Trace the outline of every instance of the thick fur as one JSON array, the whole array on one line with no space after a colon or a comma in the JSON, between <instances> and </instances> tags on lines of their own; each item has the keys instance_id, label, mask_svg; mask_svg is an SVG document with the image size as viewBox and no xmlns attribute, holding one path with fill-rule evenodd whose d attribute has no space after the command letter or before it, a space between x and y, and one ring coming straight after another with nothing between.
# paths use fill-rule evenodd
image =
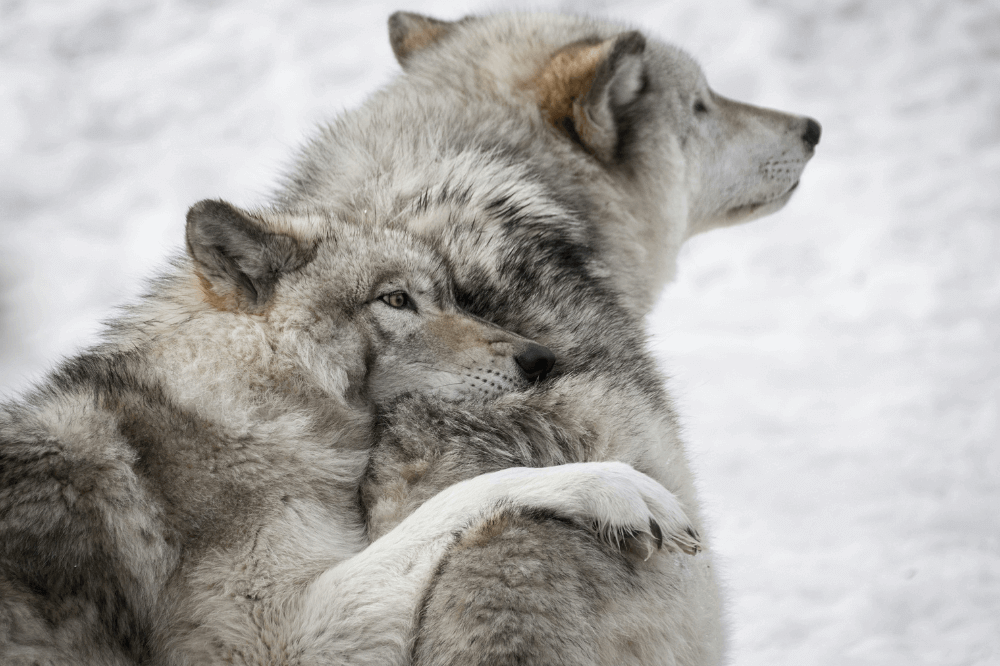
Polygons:
<instances>
[{"instance_id":1,"label":"thick fur","mask_svg":"<svg viewBox=\"0 0 1000 666\"><path fill-rule=\"evenodd\" d=\"M575 529L544 517L516 515L471 530L443 558L421 604L412 650L413 663L715 664L723 658L725 640L712 555L669 399L646 347L641 319L671 277L681 241L696 233L776 211L788 200L820 136L816 121L733 102L712 92L691 57L620 26L567 17L524 15L472 18L450 23L400 13L390 19L391 43L406 74L359 110L339 118L307 149L281 199L288 203L322 205L343 214L374 211L382 223L407 227L435 244L448 259L463 308L551 347L559 359L553 380L526 393L503 396L490 405L448 406L420 396L405 397L379 414L381 430L361 492L375 539L442 489L476 474L513 466L548 466L599 460L623 461L656 479L679 498L702 540L698 555L673 547L644 560L610 552L591 538L567 536Z\"/></svg>"},{"instance_id":2,"label":"thick fur","mask_svg":"<svg viewBox=\"0 0 1000 666\"><path fill-rule=\"evenodd\" d=\"M339 117L319 134L303 155L278 199L288 202L311 201L417 227L431 236L446 225L446 216L425 214L441 200L478 209L491 204L531 221L568 215L574 222L565 233L599 257L604 275L629 310L645 315L675 272L677 253L684 240L697 233L750 220L779 210L790 198L821 134L815 120L733 101L713 92L696 62L684 52L619 25L577 17L541 14L516 14L469 18L451 23L399 12L390 19L391 43L407 75L374 95L362 108Z\"/></svg>"},{"instance_id":3,"label":"thick fur","mask_svg":"<svg viewBox=\"0 0 1000 666\"><path fill-rule=\"evenodd\" d=\"M34 394L0 409L0 662L26 664L385 663L719 663L724 645L712 555L668 397L645 344L641 318L673 271L678 246L691 234L775 210L787 200L819 135L814 121L733 103L712 93L690 57L620 26L558 16L501 16L450 23L398 13L390 21L391 43L407 73L356 111L338 118L306 149L271 210L250 215L219 202L202 202L189 214L188 257L114 327L106 344L61 366ZM529 387L516 371L531 339L549 347L558 359L548 379ZM403 291L425 315L428 293L444 326L413 323L410 310L379 299ZM474 379L485 368L514 379L498 388Z\"/></svg>"},{"instance_id":4,"label":"thick fur","mask_svg":"<svg viewBox=\"0 0 1000 666\"><path fill-rule=\"evenodd\" d=\"M404 231L336 220L317 212L251 215L222 202L205 201L190 209L187 233L188 254L142 303L115 324L106 344L67 362L25 400L0 406L0 662L5 664L403 663L415 609L442 554L464 528L509 515L547 515L580 527L616 549L619 535L648 534L647 540L693 549L692 528L677 499L653 480L622 464L598 463L543 469L507 469L439 494L368 549L363 518L358 511L357 490L370 455L373 405L405 394L476 403L525 389L551 367L545 348L457 310L444 262L432 249Z\"/></svg>"}]
</instances>

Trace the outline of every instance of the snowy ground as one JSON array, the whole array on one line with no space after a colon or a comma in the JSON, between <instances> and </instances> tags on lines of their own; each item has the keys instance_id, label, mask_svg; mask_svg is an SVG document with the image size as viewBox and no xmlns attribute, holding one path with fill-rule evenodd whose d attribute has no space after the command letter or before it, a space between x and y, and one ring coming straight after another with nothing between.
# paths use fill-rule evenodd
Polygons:
<instances>
[{"instance_id":1,"label":"snowy ground","mask_svg":"<svg viewBox=\"0 0 1000 666\"><path fill-rule=\"evenodd\" d=\"M780 215L693 240L682 257L680 276L649 320L655 343L675 389L730 590L735 664L1000 664L1000 5L994 0L757 0L648 0L585 8L628 20L683 46L700 58L715 88L728 96L816 116L824 125L822 142L796 197ZM290 154L318 120L356 103L395 73L383 22L396 4L256 0L193 2L0 0L0 390L9 395L95 336L99 324L181 245L184 212L197 199L221 196L246 206L263 202ZM448 17L490 8L482 3L409 3L408 8Z\"/></svg>"}]
</instances>

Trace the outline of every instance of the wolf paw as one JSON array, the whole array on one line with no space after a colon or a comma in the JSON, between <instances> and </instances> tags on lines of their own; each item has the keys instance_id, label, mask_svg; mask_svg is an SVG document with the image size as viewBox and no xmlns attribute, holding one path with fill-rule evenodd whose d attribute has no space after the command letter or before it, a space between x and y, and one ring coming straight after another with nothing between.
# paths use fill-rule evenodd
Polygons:
<instances>
[{"instance_id":1,"label":"wolf paw","mask_svg":"<svg viewBox=\"0 0 1000 666\"><path fill-rule=\"evenodd\" d=\"M621 549L631 551L641 548L646 558L659 549L695 554L700 550L700 540L677 497L655 480L624 463L616 462L577 463L530 470L540 484L532 483L518 499L530 506L547 509L569 518L591 530L604 541ZM517 474L527 470L509 469L497 474Z\"/></svg>"},{"instance_id":2,"label":"wolf paw","mask_svg":"<svg viewBox=\"0 0 1000 666\"><path fill-rule=\"evenodd\" d=\"M676 496L655 480L623 463L600 463L604 468L596 470L594 484L588 491L597 493L592 499L598 503L590 525L602 540L622 550L641 553L646 560L657 550L679 551L693 555L700 551L700 539Z\"/></svg>"}]
</instances>

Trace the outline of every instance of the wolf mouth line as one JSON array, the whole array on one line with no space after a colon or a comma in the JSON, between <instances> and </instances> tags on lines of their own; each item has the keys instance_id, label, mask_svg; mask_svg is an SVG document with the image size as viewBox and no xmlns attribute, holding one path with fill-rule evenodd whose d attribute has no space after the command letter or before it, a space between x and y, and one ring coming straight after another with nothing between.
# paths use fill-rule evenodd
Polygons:
<instances>
[{"instance_id":1,"label":"wolf mouth line","mask_svg":"<svg viewBox=\"0 0 1000 666\"><path fill-rule=\"evenodd\" d=\"M727 215L738 218L754 213L764 207L775 204L777 201L780 205L784 205L790 198L793 192L798 188L800 181L796 180L788 190L778 195L771 199L765 200L743 205L737 206L729 210Z\"/></svg>"}]
</instances>

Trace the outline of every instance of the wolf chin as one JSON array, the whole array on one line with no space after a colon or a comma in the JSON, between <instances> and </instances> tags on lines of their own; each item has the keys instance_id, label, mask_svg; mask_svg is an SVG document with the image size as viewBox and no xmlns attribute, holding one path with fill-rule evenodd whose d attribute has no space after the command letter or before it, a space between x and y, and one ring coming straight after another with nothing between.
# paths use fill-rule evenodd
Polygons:
<instances>
[{"instance_id":1,"label":"wolf chin","mask_svg":"<svg viewBox=\"0 0 1000 666\"><path fill-rule=\"evenodd\" d=\"M400 12L390 18L390 42L406 73L363 105L333 121L308 145L269 210L247 212L218 200L196 204L188 214L187 256L111 328L103 345L67 362L26 398L0 407L0 661L26 664L361 663L713 664L723 659L724 635L711 547L662 377L646 349L642 318L672 275L680 243L695 233L764 215L785 205L820 136L814 120L740 104L713 93L688 55L621 26L564 16L516 15L445 21Z\"/></svg>"}]
</instances>

